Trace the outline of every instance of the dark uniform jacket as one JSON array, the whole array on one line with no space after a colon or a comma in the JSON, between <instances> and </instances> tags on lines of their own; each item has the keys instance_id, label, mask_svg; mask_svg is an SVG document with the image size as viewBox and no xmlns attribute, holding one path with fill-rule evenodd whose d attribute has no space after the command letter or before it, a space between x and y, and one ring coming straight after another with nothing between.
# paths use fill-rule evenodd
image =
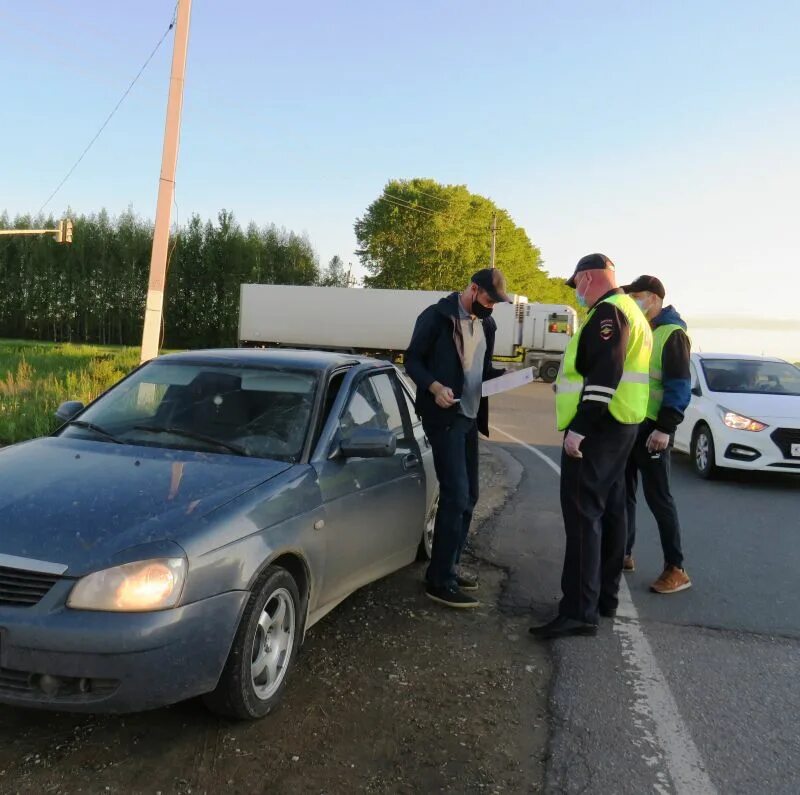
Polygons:
<instances>
[{"instance_id":1,"label":"dark uniform jacket","mask_svg":"<svg viewBox=\"0 0 800 795\"><path fill-rule=\"evenodd\" d=\"M439 408L428 388L436 381L452 389L455 398L460 398L464 384L463 342L459 320L459 293L454 293L422 311L416 322L411 341L405 355L406 372L416 385L416 408L425 426L438 427L449 424L458 411L457 405L447 409ZM486 341L483 376L487 380L503 374L504 370L493 367L492 360L497 325L494 320L490 317L481 321ZM488 399L482 397L477 418L478 430L485 436L489 435L489 420Z\"/></svg>"}]
</instances>

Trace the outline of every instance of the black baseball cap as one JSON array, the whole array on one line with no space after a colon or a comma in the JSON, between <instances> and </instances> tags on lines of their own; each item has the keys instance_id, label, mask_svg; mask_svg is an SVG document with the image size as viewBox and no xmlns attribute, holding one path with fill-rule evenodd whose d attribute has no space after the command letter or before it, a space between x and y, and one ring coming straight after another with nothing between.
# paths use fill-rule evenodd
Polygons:
<instances>
[{"instance_id":1,"label":"black baseball cap","mask_svg":"<svg viewBox=\"0 0 800 795\"><path fill-rule=\"evenodd\" d=\"M574 273L566 283L567 286L574 289L576 286L575 278L577 274L584 271L599 270L610 270L615 271L615 264L606 256L599 253L594 253L582 257L577 264Z\"/></svg>"},{"instance_id":2,"label":"black baseball cap","mask_svg":"<svg viewBox=\"0 0 800 795\"><path fill-rule=\"evenodd\" d=\"M503 303L514 303L508 294L505 279L501 271L495 268L485 268L475 273L470 280L484 290L494 302Z\"/></svg>"},{"instance_id":3,"label":"black baseball cap","mask_svg":"<svg viewBox=\"0 0 800 795\"><path fill-rule=\"evenodd\" d=\"M665 289L663 284L657 277L646 275L642 275L633 282L622 287L625 293L651 292L663 300L665 297Z\"/></svg>"}]
</instances>

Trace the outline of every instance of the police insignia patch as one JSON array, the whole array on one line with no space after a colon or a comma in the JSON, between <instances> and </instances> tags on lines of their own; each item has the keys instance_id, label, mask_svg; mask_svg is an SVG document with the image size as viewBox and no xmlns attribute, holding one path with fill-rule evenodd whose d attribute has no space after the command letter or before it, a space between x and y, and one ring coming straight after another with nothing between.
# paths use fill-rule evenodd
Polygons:
<instances>
[{"instance_id":1,"label":"police insignia patch","mask_svg":"<svg viewBox=\"0 0 800 795\"><path fill-rule=\"evenodd\" d=\"M600 336L604 341L608 341L613 335L614 330L613 325L613 321L609 319L601 320L600 329Z\"/></svg>"}]
</instances>

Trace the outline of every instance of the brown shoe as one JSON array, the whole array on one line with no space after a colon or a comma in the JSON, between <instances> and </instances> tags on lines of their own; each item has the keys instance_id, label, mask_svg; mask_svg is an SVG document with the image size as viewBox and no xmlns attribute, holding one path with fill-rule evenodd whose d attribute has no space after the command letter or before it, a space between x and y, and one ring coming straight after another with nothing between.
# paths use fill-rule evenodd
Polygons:
<instances>
[{"instance_id":1,"label":"brown shoe","mask_svg":"<svg viewBox=\"0 0 800 795\"><path fill-rule=\"evenodd\" d=\"M690 588L692 585L690 578L684 570L675 566L667 566L662 574L651 587L651 590L660 594L670 594L679 592Z\"/></svg>"},{"instance_id":2,"label":"brown shoe","mask_svg":"<svg viewBox=\"0 0 800 795\"><path fill-rule=\"evenodd\" d=\"M633 558L631 555L627 555L624 557L623 568L623 572L635 572L635 563Z\"/></svg>"}]
</instances>

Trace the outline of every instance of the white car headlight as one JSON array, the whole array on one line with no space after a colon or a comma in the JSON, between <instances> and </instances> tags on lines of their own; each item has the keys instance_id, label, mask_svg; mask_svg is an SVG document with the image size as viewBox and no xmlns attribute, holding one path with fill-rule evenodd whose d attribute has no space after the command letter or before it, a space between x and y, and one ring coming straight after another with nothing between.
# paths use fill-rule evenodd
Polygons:
<instances>
[{"instance_id":1,"label":"white car headlight","mask_svg":"<svg viewBox=\"0 0 800 795\"><path fill-rule=\"evenodd\" d=\"M73 609L102 611L135 612L162 610L174 607L180 598L187 573L187 561L183 558L161 558L130 563L92 573L79 580L72 590L66 605Z\"/></svg>"},{"instance_id":2,"label":"white car headlight","mask_svg":"<svg viewBox=\"0 0 800 795\"><path fill-rule=\"evenodd\" d=\"M768 427L766 424L739 414L719 406L722 413L723 424L732 429L757 432L761 431Z\"/></svg>"}]
</instances>

